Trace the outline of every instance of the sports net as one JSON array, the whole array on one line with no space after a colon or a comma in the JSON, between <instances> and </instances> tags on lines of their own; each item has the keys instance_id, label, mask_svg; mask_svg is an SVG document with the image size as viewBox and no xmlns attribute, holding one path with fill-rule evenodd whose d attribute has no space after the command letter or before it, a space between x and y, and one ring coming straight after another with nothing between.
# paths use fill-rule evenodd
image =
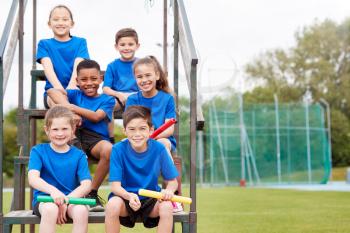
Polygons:
<instances>
[{"instance_id":1,"label":"sports net","mask_svg":"<svg viewBox=\"0 0 350 233\"><path fill-rule=\"evenodd\" d=\"M197 135L198 148L197 152L197 182L212 184L238 184L243 179L249 185L258 184L327 183L331 170L331 155L329 135L327 124L327 109L319 103L311 104L298 103L288 104L240 104L229 106L222 104L218 105L213 101L204 108L205 120L205 130ZM189 133L185 123L181 123L180 130L179 154L183 157L183 182L189 182ZM181 122L188 122L187 111L182 111Z\"/></svg>"}]
</instances>

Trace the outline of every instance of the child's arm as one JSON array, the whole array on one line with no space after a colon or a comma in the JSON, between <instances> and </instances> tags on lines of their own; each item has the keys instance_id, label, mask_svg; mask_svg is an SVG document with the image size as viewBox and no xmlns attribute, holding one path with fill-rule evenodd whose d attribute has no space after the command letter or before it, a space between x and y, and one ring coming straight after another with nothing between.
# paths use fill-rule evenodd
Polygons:
<instances>
[{"instance_id":1,"label":"child's arm","mask_svg":"<svg viewBox=\"0 0 350 233\"><path fill-rule=\"evenodd\" d=\"M141 206L141 204L138 195L133 193L128 192L121 186L121 182L114 181L116 182L112 182L111 189L112 192L116 195L124 199L129 201L129 204L131 208L135 211L137 211Z\"/></svg>"},{"instance_id":2,"label":"child's arm","mask_svg":"<svg viewBox=\"0 0 350 233\"><path fill-rule=\"evenodd\" d=\"M85 179L87 180L83 180L80 182L80 186L79 186L71 192L68 196L69 197L83 197L88 194L91 190L91 180L89 179Z\"/></svg>"},{"instance_id":3,"label":"child's arm","mask_svg":"<svg viewBox=\"0 0 350 233\"><path fill-rule=\"evenodd\" d=\"M173 125L171 126L165 130L156 137L155 138L155 139L166 138L167 138L173 135L174 133L175 126ZM165 122L169 121L171 119L166 119Z\"/></svg>"},{"instance_id":4,"label":"child's arm","mask_svg":"<svg viewBox=\"0 0 350 233\"><path fill-rule=\"evenodd\" d=\"M70 109L75 113L87 119L92 122L96 123L102 120L106 117L106 114L103 110L99 109L95 111L94 111L84 108L78 106L73 104L70 104Z\"/></svg>"},{"instance_id":5,"label":"child's arm","mask_svg":"<svg viewBox=\"0 0 350 233\"><path fill-rule=\"evenodd\" d=\"M107 86L104 86L103 88L103 92L108 95L116 97L123 103L125 103L127 99L130 94L125 93L116 91L111 88Z\"/></svg>"},{"instance_id":6,"label":"child's arm","mask_svg":"<svg viewBox=\"0 0 350 233\"><path fill-rule=\"evenodd\" d=\"M176 113L175 102L174 97L170 95L170 97L167 101L167 103L165 107L165 116L164 114L165 121L164 123L168 121L172 118L176 118ZM155 139L166 138L167 138L173 135L174 133L175 126L173 125L167 129L157 136Z\"/></svg>"},{"instance_id":7,"label":"child's arm","mask_svg":"<svg viewBox=\"0 0 350 233\"><path fill-rule=\"evenodd\" d=\"M52 99L52 100L55 104L59 104L68 105L69 103L66 93L64 90L53 88L49 89L47 91L48 96Z\"/></svg>"},{"instance_id":8,"label":"child's arm","mask_svg":"<svg viewBox=\"0 0 350 233\"><path fill-rule=\"evenodd\" d=\"M54 199L55 203L59 205L63 204L66 198L65 194L52 185L51 185L44 180L40 177L40 171L36 170L33 169L28 172L28 177L29 185L33 188L45 193L50 194L50 196Z\"/></svg>"},{"instance_id":9,"label":"child's arm","mask_svg":"<svg viewBox=\"0 0 350 233\"><path fill-rule=\"evenodd\" d=\"M76 69L79 63L85 59L79 57L77 58L76 58L74 62L73 71L71 76L70 81L67 87L67 89L78 89L76 80L77 74L77 73Z\"/></svg>"},{"instance_id":10,"label":"child's arm","mask_svg":"<svg viewBox=\"0 0 350 233\"><path fill-rule=\"evenodd\" d=\"M99 109L96 112L88 109L82 108L76 105L72 104L70 104L68 100L67 95L65 95L59 90L51 88L47 92L49 97L57 104L63 104L76 114L77 114L93 122L98 122L105 118L106 114L103 110Z\"/></svg>"},{"instance_id":11,"label":"child's arm","mask_svg":"<svg viewBox=\"0 0 350 233\"><path fill-rule=\"evenodd\" d=\"M174 195L174 194L178 187L178 183L176 179L177 178L167 181L168 183L166 189L164 189L161 191L163 195L162 201L163 200L170 200Z\"/></svg>"},{"instance_id":12,"label":"child's arm","mask_svg":"<svg viewBox=\"0 0 350 233\"><path fill-rule=\"evenodd\" d=\"M54 70L53 65L50 58L49 57L45 57L41 59L41 63L44 69L44 72L46 77L53 87L57 89L60 89L64 90L63 86L62 85L58 79Z\"/></svg>"}]
</instances>

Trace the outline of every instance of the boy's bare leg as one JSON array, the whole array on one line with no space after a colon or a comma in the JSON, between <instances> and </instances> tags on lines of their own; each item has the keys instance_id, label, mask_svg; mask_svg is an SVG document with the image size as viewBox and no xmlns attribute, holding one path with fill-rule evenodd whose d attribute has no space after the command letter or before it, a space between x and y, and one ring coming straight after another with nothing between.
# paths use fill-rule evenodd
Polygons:
<instances>
[{"instance_id":1,"label":"boy's bare leg","mask_svg":"<svg viewBox=\"0 0 350 233\"><path fill-rule=\"evenodd\" d=\"M108 126L109 138L114 138L114 120L112 120L112 121L108 123Z\"/></svg>"},{"instance_id":2,"label":"boy's bare leg","mask_svg":"<svg viewBox=\"0 0 350 233\"><path fill-rule=\"evenodd\" d=\"M157 202L154 207L149 216L154 218L158 216L160 217L157 230L157 233L170 233L172 232L173 222L173 207L170 201L164 201L160 202Z\"/></svg>"},{"instance_id":3,"label":"boy's bare leg","mask_svg":"<svg viewBox=\"0 0 350 233\"><path fill-rule=\"evenodd\" d=\"M88 210L87 206L83 205L69 205L68 208L67 212L69 217L73 220L73 224L72 233L87 233L88 231Z\"/></svg>"},{"instance_id":4,"label":"boy's bare leg","mask_svg":"<svg viewBox=\"0 0 350 233\"><path fill-rule=\"evenodd\" d=\"M47 103L50 108L55 105L55 103L48 95L47 97Z\"/></svg>"},{"instance_id":5,"label":"boy's bare leg","mask_svg":"<svg viewBox=\"0 0 350 233\"><path fill-rule=\"evenodd\" d=\"M41 215L41 219L39 229L39 233L55 233L56 231L56 224L58 216L59 211L58 206L54 203L41 203L39 206L39 211Z\"/></svg>"},{"instance_id":6,"label":"boy's bare leg","mask_svg":"<svg viewBox=\"0 0 350 233\"><path fill-rule=\"evenodd\" d=\"M120 197L114 196L108 202L106 206L105 215L105 229L106 233L119 233L120 231L120 223L119 216L124 216L122 217L128 216L124 201Z\"/></svg>"},{"instance_id":7,"label":"boy's bare leg","mask_svg":"<svg viewBox=\"0 0 350 233\"><path fill-rule=\"evenodd\" d=\"M114 112L113 113L113 118L108 124L108 128L109 136L110 138L114 138ZM114 107L114 111L116 111L120 110L121 108L120 104L117 101Z\"/></svg>"},{"instance_id":8,"label":"boy's bare leg","mask_svg":"<svg viewBox=\"0 0 350 233\"><path fill-rule=\"evenodd\" d=\"M95 175L92 181L92 185L91 186L92 190L98 190L98 189L104 180L109 171L109 164L112 145L109 141L103 140L102 140L96 144L92 149L90 154L99 160L96 168Z\"/></svg>"}]
</instances>

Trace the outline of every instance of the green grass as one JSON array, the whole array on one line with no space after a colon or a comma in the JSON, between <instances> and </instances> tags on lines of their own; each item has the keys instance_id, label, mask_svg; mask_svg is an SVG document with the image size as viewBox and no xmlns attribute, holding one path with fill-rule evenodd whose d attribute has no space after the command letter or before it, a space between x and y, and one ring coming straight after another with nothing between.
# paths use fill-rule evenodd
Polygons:
<instances>
[{"instance_id":1,"label":"green grass","mask_svg":"<svg viewBox=\"0 0 350 233\"><path fill-rule=\"evenodd\" d=\"M199 188L197 193L198 221L197 232L212 233L283 233L298 233L302 232L313 233L342 233L349 232L350 226L349 216L350 214L350 202L349 193L343 192L318 192L248 188L228 187L223 188ZM137 228L131 229L122 228L121 232L128 233L134 232L140 233L155 232L155 230L144 229L142 225L138 224ZM89 232L104 232L103 224L89 224ZM71 225L59 227L57 232L71 232ZM6 192L4 207L8 209L10 201L10 194ZM176 232L180 232L179 224L176 228ZM15 227L13 232L20 232ZM106 197L107 192L101 194Z\"/></svg>"}]
</instances>

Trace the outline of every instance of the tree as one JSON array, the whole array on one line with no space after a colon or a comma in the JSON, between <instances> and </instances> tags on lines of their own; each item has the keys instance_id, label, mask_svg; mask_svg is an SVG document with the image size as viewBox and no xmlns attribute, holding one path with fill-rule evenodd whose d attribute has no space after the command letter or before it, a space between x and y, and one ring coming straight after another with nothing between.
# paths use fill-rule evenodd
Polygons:
<instances>
[{"instance_id":1,"label":"tree","mask_svg":"<svg viewBox=\"0 0 350 233\"><path fill-rule=\"evenodd\" d=\"M350 162L350 147L343 144L344 138L349 139L343 129L348 129L350 114L350 25L350 19L346 19L343 23L338 24L330 20L326 20L322 22L316 21L310 26L307 26L295 33L296 45L286 50L278 49L267 52L246 66L246 71L249 76L251 81L262 83L260 87L255 88L252 92L246 95L250 101L257 101L266 99L266 94L276 93L279 97L280 101L298 101L309 87L312 93L313 100L317 101L321 98L325 99L331 106L332 114L332 129L342 129L341 133L337 132L333 133L332 147L334 165L343 165ZM338 121L341 117L342 121Z\"/></svg>"},{"instance_id":2,"label":"tree","mask_svg":"<svg viewBox=\"0 0 350 233\"><path fill-rule=\"evenodd\" d=\"M19 154L19 148L17 144L17 130L16 121L17 109L12 109L5 115L4 128L4 162L3 169L7 176L12 177L14 168L13 158Z\"/></svg>"}]
</instances>

